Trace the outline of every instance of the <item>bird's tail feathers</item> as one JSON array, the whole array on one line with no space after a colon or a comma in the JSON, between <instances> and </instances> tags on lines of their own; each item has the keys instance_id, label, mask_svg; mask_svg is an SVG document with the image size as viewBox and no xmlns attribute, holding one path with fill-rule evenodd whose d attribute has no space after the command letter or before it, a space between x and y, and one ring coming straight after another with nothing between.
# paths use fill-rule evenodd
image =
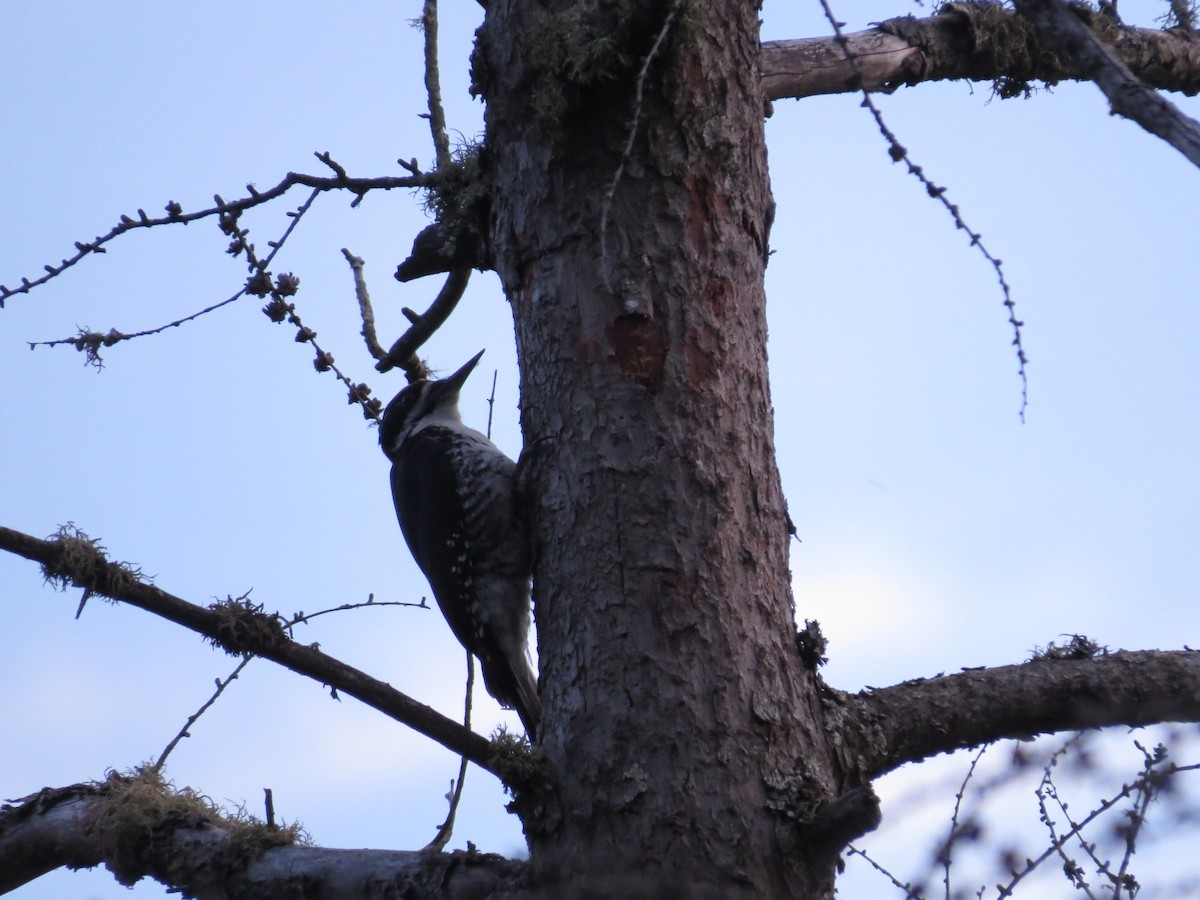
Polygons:
<instances>
[{"instance_id":1,"label":"bird's tail feathers","mask_svg":"<svg viewBox=\"0 0 1200 900\"><path fill-rule=\"evenodd\" d=\"M486 690L505 708L515 709L531 742L535 740L540 721L541 709L536 678L530 666L521 658L515 666L506 659L480 661Z\"/></svg>"}]
</instances>

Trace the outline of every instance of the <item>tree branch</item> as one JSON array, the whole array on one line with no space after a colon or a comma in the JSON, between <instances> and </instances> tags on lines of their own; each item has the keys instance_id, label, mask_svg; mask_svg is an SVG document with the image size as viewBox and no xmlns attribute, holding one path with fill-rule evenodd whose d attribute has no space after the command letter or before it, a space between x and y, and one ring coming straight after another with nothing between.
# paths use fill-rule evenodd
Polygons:
<instances>
[{"instance_id":1,"label":"tree branch","mask_svg":"<svg viewBox=\"0 0 1200 900\"><path fill-rule=\"evenodd\" d=\"M385 357L376 364L376 370L384 372L399 366L410 372L423 372L423 366L414 354L445 321L463 296L471 274L471 268L457 268L450 271L441 291L424 314L411 316L412 325L391 347Z\"/></svg>"},{"instance_id":2,"label":"tree branch","mask_svg":"<svg viewBox=\"0 0 1200 900\"><path fill-rule=\"evenodd\" d=\"M762 44L762 85L767 99L774 100L851 92L861 88L855 81L856 73L834 37L768 41ZM846 48L858 62L864 87L869 90L878 90L921 80L923 64L921 49L903 38L875 29L846 35ZM939 17L924 20L932 33L936 30Z\"/></svg>"},{"instance_id":3,"label":"tree branch","mask_svg":"<svg viewBox=\"0 0 1200 900\"><path fill-rule=\"evenodd\" d=\"M838 731L846 743L846 761L865 778L874 778L902 765L942 753L1006 738L1027 739L1039 734L1116 725L1139 726L1163 722L1200 721L1200 651L1179 651L1124 651L1082 659L1037 658L1027 663L1003 667L965 670L961 673L911 681L883 689L869 689L853 696L834 693L831 698L851 720Z\"/></svg>"},{"instance_id":4,"label":"tree branch","mask_svg":"<svg viewBox=\"0 0 1200 900\"><path fill-rule=\"evenodd\" d=\"M189 628L234 655L253 653L354 697L500 777L490 741L367 674L309 646L302 645L289 638L277 617L261 613L261 609L233 601L201 608L140 580L131 568L107 561L98 545L85 536L62 534L45 541L0 525L0 548L41 564L47 579L62 586L72 584L92 593L125 602Z\"/></svg>"},{"instance_id":5,"label":"tree branch","mask_svg":"<svg viewBox=\"0 0 1200 900\"><path fill-rule=\"evenodd\" d=\"M381 360L385 357L386 353L378 341L373 310L364 271L365 261L351 253L347 248L342 248L342 252L352 270L362 323L361 333L368 351L374 359Z\"/></svg>"},{"instance_id":6,"label":"tree branch","mask_svg":"<svg viewBox=\"0 0 1200 900\"><path fill-rule=\"evenodd\" d=\"M100 349L111 347L120 342L161 333L169 328L179 327L233 303L247 295L260 296L264 279L268 287L271 283L267 277L268 267L320 193L316 188L296 210L288 212L289 223L281 236L276 240L268 242L271 248L266 258L260 261L254 258L253 245L244 241L249 229L240 229L237 223L239 215L230 214L221 218L222 232L228 234L236 229L238 240L242 241L242 248L251 258L250 268L253 273L242 287L230 297L181 318L156 327L127 334L111 327L107 335L80 328L76 337L33 342L29 342L30 349L68 344L85 353L87 364L100 369L104 367ZM293 293L299 282L289 272L290 289Z\"/></svg>"},{"instance_id":7,"label":"tree branch","mask_svg":"<svg viewBox=\"0 0 1200 900\"><path fill-rule=\"evenodd\" d=\"M46 790L0 809L0 895L63 865L79 868L106 864L120 883L130 885L147 876L193 897L263 896L320 898L327 900L404 896L418 898L458 898L482 896L517 887L526 866L491 854L331 849L293 844L298 829L277 829L239 817L231 818L206 804L192 791L177 792L141 772L132 776L112 775L104 782Z\"/></svg>"},{"instance_id":8,"label":"tree branch","mask_svg":"<svg viewBox=\"0 0 1200 900\"><path fill-rule=\"evenodd\" d=\"M123 214L116 226L90 242L75 242L76 253L56 266L48 264L43 267L46 274L36 279L22 278L20 286L12 289L0 284L0 309L6 299L17 294L26 294L75 265L88 255L108 252L105 246L129 230L190 222L215 216L240 215L242 211L270 202L298 185L310 187L315 192L344 190L357 195L351 205L356 205L369 191L429 187L438 183L438 175L414 175L410 177L385 176L370 178L350 177L340 165L331 159L329 153L316 153L317 158L335 171L335 177L323 177L290 172L274 187L261 192L247 184L248 197L226 202L219 195L214 198L215 206L187 214L176 201L166 203L166 217L150 217L141 209L137 210L138 219Z\"/></svg>"},{"instance_id":9,"label":"tree branch","mask_svg":"<svg viewBox=\"0 0 1200 900\"><path fill-rule=\"evenodd\" d=\"M1017 14L996 3L946 3L935 16L918 19L910 17L890 19L869 30L846 35L846 47L857 61L861 83L835 37L764 42L761 66L764 92L770 100L866 90L887 90L928 81L963 79L996 82L1001 95L1020 94L1030 81L1089 80L1092 76L1079 60L1059 58L1053 43L1045 41L1034 27ZM1089 10L1083 13L1118 58L1148 86L1194 95L1200 92L1200 43L1183 31L1123 27L1111 17Z\"/></svg>"},{"instance_id":10,"label":"tree branch","mask_svg":"<svg viewBox=\"0 0 1200 900\"><path fill-rule=\"evenodd\" d=\"M937 15L920 19L904 17L882 21L875 28L845 36L844 45L857 62L858 73L836 37L764 42L760 69L765 96L770 100L866 90L887 90L928 81L963 79L996 82L1001 95L1022 93L1030 81L1088 80L1095 76L1082 59L1059 59L1054 42L1048 42L1021 16L993 2L945 3ZM0 286L0 309L8 297L29 292L92 254L106 252L106 245L129 230L193 221L229 212L236 213L272 201L297 185L320 191L345 190L356 195L355 205L370 191L403 188L435 188L445 180L442 170L426 175L410 164L411 177L353 178L326 153L315 155L336 173L330 178L290 172L276 185L262 192L247 184L248 196L227 203L218 197L214 207L186 214L174 200L166 205L167 216L151 217L139 208L136 218L125 214L109 231L90 242L75 242L76 254L43 267L46 273L36 279L22 278L19 287ZM1164 30L1123 27L1110 17L1084 7L1073 7L1077 16L1086 16L1116 58L1147 86L1195 95L1200 92L1200 43L1182 29ZM491 267L483 248L431 225L416 243L411 259L400 266L398 276L402 282L465 265Z\"/></svg>"},{"instance_id":11,"label":"tree branch","mask_svg":"<svg viewBox=\"0 0 1200 900\"><path fill-rule=\"evenodd\" d=\"M1026 17L1055 45L1061 48L1071 62L1082 70L1087 78L1094 81L1109 99L1113 112L1136 122L1149 132L1165 140L1195 165L1200 166L1200 123L1184 114L1168 100L1143 83L1103 40L1062 0L1015 0L1016 9Z\"/></svg>"},{"instance_id":12,"label":"tree branch","mask_svg":"<svg viewBox=\"0 0 1200 900\"><path fill-rule=\"evenodd\" d=\"M441 221L426 227L415 238L409 257L399 264L394 277L403 283L434 274L450 272L457 268L478 268L483 270L491 267L479 236L476 223L460 221L454 227Z\"/></svg>"},{"instance_id":13,"label":"tree branch","mask_svg":"<svg viewBox=\"0 0 1200 900\"><path fill-rule=\"evenodd\" d=\"M429 111L428 116L435 150L436 168L441 169L451 164L451 155L440 86L440 74L438 60L438 15L437 0L424 0L422 20L422 29L424 37L425 67L425 82Z\"/></svg>"}]
</instances>

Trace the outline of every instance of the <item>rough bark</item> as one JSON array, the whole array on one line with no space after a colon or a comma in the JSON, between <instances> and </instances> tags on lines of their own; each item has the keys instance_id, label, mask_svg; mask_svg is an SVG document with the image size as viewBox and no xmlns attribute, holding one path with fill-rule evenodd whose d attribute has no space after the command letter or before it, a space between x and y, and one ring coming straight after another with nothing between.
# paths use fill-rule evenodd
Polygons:
<instances>
[{"instance_id":1,"label":"rough bark","mask_svg":"<svg viewBox=\"0 0 1200 900\"><path fill-rule=\"evenodd\" d=\"M766 42L763 47L763 91L769 99L795 98L865 89L883 90L930 81L965 79L996 82L1001 94L1020 94L1032 81L1090 80L1093 71L1081 59L1061 56L1053 38L1045 38L1020 15L995 3L945 3L936 15L919 19L908 16L883 21L873 29L846 35L847 47L858 65L852 64L838 41L832 37ZM1090 25L1123 63L1148 86L1194 95L1200 91L1200 42L1190 33L1179 29L1159 30L1123 26L1107 15L1075 5L1073 14Z\"/></svg>"},{"instance_id":2,"label":"rough bark","mask_svg":"<svg viewBox=\"0 0 1200 900\"><path fill-rule=\"evenodd\" d=\"M816 693L796 654L787 560L788 524L773 453L773 424L766 368L763 274L772 206L765 166L756 7L745 2L627 6L615 21L591 5L573 6L546 19L532 2L491 2L475 59L475 78L487 101L488 155L495 179L491 248L516 320L528 482L535 502L537 557L535 592L544 711L541 745L557 780L554 793L525 820L535 869L544 880L638 878L638 891L705 889L732 895L817 897L831 890L831 858L809 853L791 818L842 791L819 725ZM565 42L568 58L586 57L592 41L618 44L566 82L547 48Z\"/></svg>"},{"instance_id":3,"label":"rough bark","mask_svg":"<svg viewBox=\"0 0 1200 900\"><path fill-rule=\"evenodd\" d=\"M1169 721L1200 721L1200 652L1190 651L1124 651L1079 659L1037 658L1020 665L965 670L957 674L918 679L882 689L869 689L856 695L829 694L830 724L838 732L847 767L860 767L864 777L873 779L904 764L942 753L1006 738L1028 739L1041 734L1122 725L1134 727Z\"/></svg>"}]
</instances>

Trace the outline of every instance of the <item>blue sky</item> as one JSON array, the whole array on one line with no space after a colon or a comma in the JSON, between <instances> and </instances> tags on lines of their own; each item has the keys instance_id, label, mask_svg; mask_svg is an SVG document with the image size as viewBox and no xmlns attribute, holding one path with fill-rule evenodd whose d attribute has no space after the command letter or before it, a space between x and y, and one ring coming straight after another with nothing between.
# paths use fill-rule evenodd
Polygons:
<instances>
[{"instance_id":1,"label":"blue sky","mask_svg":"<svg viewBox=\"0 0 1200 900\"><path fill-rule=\"evenodd\" d=\"M986 85L942 84L904 90L879 101L891 127L1006 266L1030 358L1027 422L1019 422L1020 382L994 272L898 165L852 96L777 103L767 127L777 211L769 276L772 386L780 469L802 544L792 544L798 615L819 619L832 642L827 680L845 689L1024 659L1033 647L1078 631L1114 648L1200 646L1196 511L1200 499L1195 254L1200 177L1175 151L1114 116L1095 87L1064 85L1026 101L992 102ZM406 552L390 507L386 459L334 379L313 373L310 352L246 301L182 328L112 348L99 375L71 349L29 350L25 342L71 336L76 326L131 331L163 324L235 293L245 275L212 223L130 235L31 296L12 297L0 315L0 378L7 404L0 428L0 523L42 536L71 520L172 592L199 603L242 593L284 614L376 598L416 600L429 591ZM396 157L430 161L414 4L348 3L334 17L322 3L189 4L156 0L109 7L60 2L3 5L0 80L8 138L0 147L0 281L11 286L141 207L154 216L172 199L188 210L276 183L287 170L321 171L311 153L326 150L355 174L399 174ZM4 684L0 797L96 777L154 757L235 663L175 626L94 599L76 623L77 595L49 593L32 564L0 556ZM272 787L280 816L301 819L319 844L415 848L432 837L456 763L447 753L350 701L258 660L174 753L168 775L217 799L261 810L262 788ZM301 276L298 310L342 366L386 400L402 385L375 374L362 346L343 246L364 257L383 334L403 329L400 307L427 304L439 284L398 285L390 275L425 221L417 196L396 191L349 209L347 198L320 197L274 266ZM461 654L437 612L388 608L322 617L300 636L452 715L459 709ZM498 370L496 440L514 456L520 448L511 321L494 275L476 275L460 313L425 348L434 366L450 371L482 347L488 352L464 394L464 416L482 424L492 369ZM468 138L480 129L482 107L466 95L466 59L479 7L457 0L443 11L443 76L450 126ZM510 853L522 842L494 778L472 772L455 842ZM130 897L106 873L54 875L12 896ZM818 4L767 1L765 39L826 34ZM838 10L852 28L922 7L863 0ZM245 218L261 248L287 225L282 207ZM945 760L884 784L885 797L961 765ZM514 720L477 691L477 727ZM1121 2L1125 19L1149 25L1159 4ZM162 896L160 887L140 884L134 896ZM1174 99L1197 117L1197 100Z\"/></svg>"}]
</instances>

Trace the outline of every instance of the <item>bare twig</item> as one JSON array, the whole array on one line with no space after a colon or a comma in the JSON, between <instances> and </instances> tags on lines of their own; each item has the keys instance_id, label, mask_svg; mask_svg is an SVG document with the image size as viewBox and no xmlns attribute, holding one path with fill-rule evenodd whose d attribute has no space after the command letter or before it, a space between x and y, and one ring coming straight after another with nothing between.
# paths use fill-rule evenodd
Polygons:
<instances>
[{"instance_id":1,"label":"bare twig","mask_svg":"<svg viewBox=\"0 0 1200 900\"><path fill-rule=\"evenodd\" d=\"M186 722L181 730L169 743L152 767L156 771L161 771L169 755L183 738L190 737L190 729L205 711L210 708L229 685L255 657L247 654L234 670L223 680L219 679L215 681L216 689L212 695ZM330 613L368 607L402 606L429 609L423 598L419 603L396 601L388 601L374 602L373 594L366 603L349 603L310 614L298 613L284 624L291 637L293 627L297 624L305 623L319 616ZM267 789L268 812L271 812L270 802L272 793ZM245 602L248 598L248 594L237 599ZM468 720L464 726L469 727Z\"/></svg>"},{"instance_id":2,"label":"bare twig","mask_svg":"<svg viewBox=\"0 0 1200 900\"><path fill-rule=\"evenodd\" d=\"M835 38L855 72L854 83L861 91L863 98L862 104L870 113L888 144L889 154L894 162L904 161L910 174L919 180L929 196L941 203L951 216L957 228L966 231L971 243L993 268L1003 295L1003 301L1014 336L1012 341L1018 361L1018 373L1021 383L1020 420L1024 422L1028 399L1027 358L1023 347L1021 327L1025 324L1015 317L1015 305L1003 269L1001 260L993 256L982 242L982 235L971 230L962 216L957 205L946 199L946 188L937 185L925 175L922 168L911 161L907 152L887 125L868 91L864 86L862 75L850 46L849 39L842 30L844 24L836 18L827 0L821 0L822 8L835 33Z\"/></svg>"},{"instance_id":3,"label":"bare twig","mask_svg":"<svg viewBox=\"0 0 1200 900\"><path fill-rule=\"evenodd\" d=\"M966 774L955 796L955 803L951 819L951 827L942 851L940 855L944 873L945 900L951 900L951 869L954 845L962 835L960 819L960 815L967 788L973 777L977 767L983 756L992 745L986 744L981 746L973 758Z\"/></svg>"},{"instance_id":4,"label":"bare twig","mask_svg":"<svg viewBox=\"0 0 1200 900\"><path fill-rule=\"evenodd\" d=\"M436 175L421 174L408 177L383 176L370 178L352 178L326 153L316 153L317 158L335 170L335 177L322 177L299 173L289 173L274 187L262 192L247 184L248 197L226 202L218 196L213 207L186 214L174 200L166 204L167 216L152 218L139 208L137 219L123 215L117 225L91 242L75 242L76 253L56 266L44 265L46 274L36 279L22 278L20 286L12 289L0 284L0 309L7 297L27 293L57 276L89 255L106 252L106 245L130 230L173 224L181 224L231 213L237 214L275 199L296 186L307 186L318 192L345 190L357 195L352 205L356 205L367 193L377 190L429 187L438 183Z\"/></svg>"},{"instance_id":5,"label":"bare twig","mask_svg":"<svg viewBox=\"0 0 1200 900\"><path fill-rule=\"evenodd\" d=\"M424 597L419 602L401 601L376 601L372 593L366 602L347 603L334 607L327 608L314 613L308 614L301 612L296 613L284 623L284 628L288 630L288 635L294 637L293 629L295 625L306 624L313 619L323 615L363 608L406 607L422 609L430 609Z\"/></svg>"},{"instance_id":6,"label":"bare twig","mask_svg":"<svg viewBox=\"0 0 1200 900\"><path fill-rule=\"evenodd\" d=\"M211 707L224 691L239 675L254 657L250 655L246 655L233 671L223 680L219 679L215 680L216 689L206 702L200 706L195 713L190 716L180 731L166 746L152 767L154 771L161 772L170 754L183 738L190 737L190 729L201 716Z\"/></svg>"},{"instance_id":7,"label":"bare twig","mask_svg":"<svg viewBox=\"0 0 1200 900\"><path fill-rule=\"evenodd\" d=\"M1131 898L1137 893L1138 883L1129 870L1136 847L1137 840L1146 822L1149 807L1157 795L1163 782L1158 773L1160 768L1167 759L1166 745L1158 744L1151 753L1136 739L1133 744L1143 753L1144 767L1137 779L1137 791L1132 809L1127 812L1128 822L1117 829L1125 843L1125 849L1118 870L1115 874L1109 872L1107 866L1103 870L1113 883L1113 900L1119 900L1124 890Z\"/></svg>"},{"instance_id":8,"label":"bare twig","mask_svg":"<svg viewBox=\"0 0 1200 900\"><path fill-rule=\"evenodd\" d=\"M1099 805L1079 821L1070 820L1070 827L1068 831L1057 835L1052 829L1052 844L1036 858L1027 859L1024 867L1013 873L1013 877L1005 885L997 885L1000 897L1008 897L1012 895L1016 885L1029 875L1047 859L1054 855L1059 855L1071 862L1063 853L1062 848L1067 842L1078 839L1085 848L1090 848L1089 844L1080 836L1084 829L1118 804L1140 790L1147 776L1144 771L1133 783L1124 785L1115 795L1100 801ZM1200 765L1190 765L1182 766L1171 764L1152 776L1159 779L1166 779L1183 772L1200 770Z\"/></svg>"},{"instance_id":9,"label":"bare twig","mask_svg":"<svg viewBox=\"0 0 1200 900\"><path fill-rule=\"evenodd\" d=\"M379 342L377 336L374 316L364 272L364 260L354 255L347 249L343 247L342 252L352 269L357 297L363 324L361 332L369 352L375 360L384 360L386 353Z\"/></svg>"},{"instance_id":10,"label":"bare twig","mask_svg":"<svg viewBox=\"0 0 1200 900\"><path fill-rule=\"evenodd\" d=\"M488 407L488 414L486 434L489 439L491 438L491 432L494 412L495 396L498 374L498 370L493 370L493 382L490 394L487 401Z\"/></svg>"},{"instance_id":11,"label":"bare twig","mask_svg":"<svg viewBox=\"0 0 1200 900\"><path fill-rule=\"evenodd\" d=\"M425 850L443 850L452 835L457 810L460 803L469 760L464 755L460 761L458 778L452 782L452 789L448 796L450 804L447 818L439 827L436 835ZM472 708L474 676L475 674L473 654L468 650L466 654L466 676L463 724L464 728L470 728Z\"/></svg>"},{"instance_id":12,"label":"bare twig","mask_svg":"<svg viewBox=\"0 0 1200 900\"><path fill-rule=\"evenodd\" d=\"M857 855L861 857L877 871L892 882L895 887L905 892L906 900L921 900L921 896L910 883L903 883L889 870L873 858L866 852L850 844L846 849L845 856L850 857Z\"/></svg>"},{"instance_id":13,"label":"bare twig","mask_svg":"<svg viewBox=\"0 0 1200 900\"><path fill-rule=\"evenodd\" d=\"M47 578L136 606L197 632L232 654L252 654L275 662L331 688L354 697L495 774L496 768L490 741L445 716L346 663L288 638L277 616L266 615L259 609L233 603L220 603L206 608L190 603L132 576L129 570L110 562L97 552L84 551L85 559L80 559L80 547L61 538L42 540L0 525L0 548L41 564Z\"/></svg>"},{"instance_id":14,"label":"bare twig","mask_svg":"<svg viewBox=\"0 0 1200 900\"><path fill-rule=\"evenodd\" d=\"M424 40L425 72L424 76L428 100L428 115L436 156L436 168L440 169L452 163L449 140L441 97L438 57L438 19L437 0L425 0L423 7L422 28Z\"/></svg>"},{"instance_id":15,"label":"bare twig","mask_svg":"<svg viewBox=\"0 0 1200 900\"><path fill-rule=\"evenodd\" d=\"M1081 736L1077 734L1070 739L1053 755L1044 768L1043 775L1035 792L1038 799L1039 817L1047 829L1051 840L1050 848L1062 859L1064 874L1076 890L1083 891L1090 900L1097 900L1084 876L1084 871L1065 849L1066 837L1060 838L1053 816L1048 808L1047 798L1053 800L1084 852L1089 855L1094 865L1101 868L1102 864L1095 854L1095 847L1082 837L1082 826L1075 821L1068 811L1068 806L1059 795L1058 788L1053 779L1053 770L1062 756L1067 753ZM1027 859L1027 865L1031 865L1030 871L1043 860L1032 864Z\"/></svg>"},{"instance_id":16,"label":"bare twig","mask_svg":"<svg viewBox=\"0 0 1200 900\"><path fill-rule=\"evenodd\" d=\"M127 334L112 329L105 335L82 328L76 337L28 343L31 349L41 346L49 347L67 344L74 346L78 351L85 352L87 364L102 368L103 361L100 355L100 347L107 348L125 340L158 334L170 328L181 326L234 302L251 292L254 279L248 279L247 284L230 297L182 318L154 328ZM294 211L288 213L290 222L278 240L267 242L271 249L266 258L259 263L255 261L259 271L265 271L321 191L314 190L306 200ZM231 206L222 213L222 222L236 222L238 215L230 212ZM240 234L243 239L247 231Z\"/></svg>"},{"instance_id":17,"label":"bare twig","mask_svg":"<svg viewBox=\"0 0 1200 900\"><path fill-rule=\"evenodd\" d=\"M282 274L272 281L267 266L270 259L258 260L254 245L247 240L248 230L239 227L237 213L221 218L221 229L232 237L229 252L235 256L245 254L250 272L245 291L254 296L271 298L261 311L274 323L288 322L296 328L296 343L310 343L315 351L314 366L318 372L331 371L348 389L348 403L360 405L364 418L377 421L382 411L382 402L371 396L372 390L366 383L354 383L335 363L333 355L324 350L316 340L316 332L304 324L296 310L295 304L287 299L296 294L299 288L299 279L289 273ZM272 255L279 247L273 246Z\"/></svg>"},{"instance_id":18,"label":"bare twig","mask_svg":"<svg viewBox=\"0 0 1200 900\"><path fill-rule=\"evenodd\" d=\"M360 405L364 419L379 420L383 408L380 400L371 396L373 390L365 383L356 383L336 365L334 356L323 349L316 340L316 332L304 325L293 304L285 301L277 286L271 289L272 299L262 311L273 321L279 322L285 319L297 329L295 340L299 343L311 343L315 352L313 362L314 368L319 372L331 371L347 388L347 403Z\"/></svg>"}]
</instances>

